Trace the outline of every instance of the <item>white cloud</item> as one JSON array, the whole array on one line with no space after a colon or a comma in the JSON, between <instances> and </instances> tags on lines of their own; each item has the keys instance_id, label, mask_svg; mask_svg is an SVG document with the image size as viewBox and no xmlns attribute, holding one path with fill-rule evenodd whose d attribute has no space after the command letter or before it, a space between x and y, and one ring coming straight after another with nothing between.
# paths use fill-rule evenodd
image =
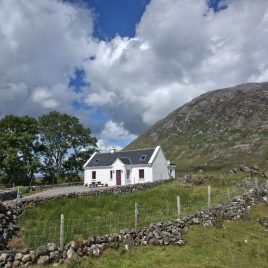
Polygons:
<instances>
[{"instance_id":1,"label":"white cloud","mask_svg":"<svg viewBox=\"0 0 268 268\"><path fill-rule=\"evenodd\" d=\"M131 133L126 129L125 130L123 122L119 123L109 120L109 122L108 120L104 126L104 127L99 136L100 138L98 142L98 145L101 150L106 150L111 146L116 146L118 150L122 147L119 145L125 146L137 137L137 136Z\"/></svg>"},{"instance_id":2,"label":"white cloud","mask_svg":"<svg viewBox=\"0 0 268 268\"><path fill-rule=\"evenodd\" d=\"M123 121L130 131L136 133L141 130L131 125L139 117L141 128L154 122L192 98L207 91L242 83L267 80L268 66L267 62L268 48L268 2L264 0L254 1L248 0L224 1L221 5L228 5L228 8L217 13L207 9L207 0L152 0L136 28L136 36L132 38L123 38L117 37L109 42L100 41L96 51L96 59L84 65L88 79L92 85L92 90L98 89L96 93L108 90L116 95L116 101L123 109L117 109L113 107L114 103L105 102L102 107L111 112L118 122Z\"/></svg>"},{"instance_id":3,"label":"white cloud","mask_svg":"<svg viewBox=\"0 0 268 268\"><path fill-rule=\"evenodd\" d=\"M68 89L69 77L74 71L76 67L80 67L85 59L92 55L94 44L92 40L93 22L93 18L91 12L87 9L66 2L54 0L35 1L35 0L20 1L14 0L0 0L0 7L0 95L6 97L0 99L0 116L9 113L28 113L34 115L38 115L49 110L56 108L61 111L68 111L72 113L72 103L76 96Z\"/></svg>"},{"instance_id":4,"label":"white cloud","mask_svg":"<svg viewBox=\"0 0 268 268\"><path fill-rule=\"evenodd\" d=\"M101 91L89 94L86 98L85 101L87 104L94 106L102 106L108 104L112 105L113 101L115 98L116 97L114 92L110 92L102 90Z\"/></svg>"}]
</instances>

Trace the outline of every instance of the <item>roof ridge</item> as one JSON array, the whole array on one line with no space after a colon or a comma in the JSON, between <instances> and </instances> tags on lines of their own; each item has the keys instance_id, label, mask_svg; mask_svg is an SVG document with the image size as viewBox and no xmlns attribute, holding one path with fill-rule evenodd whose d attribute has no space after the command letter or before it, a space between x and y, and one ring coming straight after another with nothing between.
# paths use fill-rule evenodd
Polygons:
<instances>
[{"instance_id":1,"label":"roof ridge","mask_svg":"<svg viewBox=\"0 0 268 268\"><path fill-rule=\"evenodd\" d=\"M115 151L118 152L123 152L136 151L149 150L156 149L156 147L150 147L152 148L138 149L127 150L121 151Z\"/></svg>"}]
</instances>

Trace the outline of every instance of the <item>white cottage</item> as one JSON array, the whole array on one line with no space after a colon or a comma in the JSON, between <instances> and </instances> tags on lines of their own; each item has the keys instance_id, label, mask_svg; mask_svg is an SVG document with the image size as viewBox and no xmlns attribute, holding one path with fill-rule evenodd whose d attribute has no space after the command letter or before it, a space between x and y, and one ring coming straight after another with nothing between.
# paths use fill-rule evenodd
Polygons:
<instances>
[{"instance_id":1,"label":"white cottage","mask_svg":"<svg viewBox=\"0 0 268 268\"><path fill-rule=\"evenodd\" d=\"M115 151L115 149L111 149L109 153L94 153L86 163L84 166L84 185L88 185L101 184L110 186L121 185L126 185L139 183L152 182L160 180L166 180L170 178L175 178L175 165L170 164L170 161L167 160L160 146L155 147L157 148L123 151Z\"/></svg>"}]
</instances>

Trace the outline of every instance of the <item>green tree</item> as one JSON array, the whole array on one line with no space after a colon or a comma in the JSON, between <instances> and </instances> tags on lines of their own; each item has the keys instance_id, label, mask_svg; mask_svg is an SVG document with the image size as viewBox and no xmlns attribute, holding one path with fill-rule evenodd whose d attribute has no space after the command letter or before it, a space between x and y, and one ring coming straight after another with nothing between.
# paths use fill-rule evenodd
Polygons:
<instances>
[{"instance_id":1,"label":"green tree","mask_svg":"<svg viewBox=\"0 0 268 268\"><path fill-rule=\"evenodd\" d=\"M31 184L34 178L34 175L40 165L40 163L37 155L38 149L38 125L36 119L28 116L20 116L8 115L0 120L0 175L3 182L7 184L13 184L11 183L27 185Z\"/></svg>"},{"instance_id":2,"label":"green tree","mask_svg":"<svg viewBox=\"0 0 268 268\"><path fill-rule=\"evenodd\" d=\"M50 112L49 114L39 117L40 140L42 144L43 165L41 169L45 176L45 178L51 182L56 183L61 180L72 180L77 178L80 171L82 171L83 162L85 161L85 157L88 157L96 149L96 138L92 136L90 128L84 128L83 126L76 117L56 112Z\"/></svg>"}]
</instances>

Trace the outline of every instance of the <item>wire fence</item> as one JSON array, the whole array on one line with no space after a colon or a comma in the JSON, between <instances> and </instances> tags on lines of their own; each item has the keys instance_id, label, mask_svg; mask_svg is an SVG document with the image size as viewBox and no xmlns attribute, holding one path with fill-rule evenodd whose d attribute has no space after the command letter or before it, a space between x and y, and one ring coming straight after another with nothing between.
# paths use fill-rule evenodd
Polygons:
<instances>
[{"instance_id":1,"label":"wire fence","mask_svg":"<svg viewBox=\"0 0 268 268\"><path fill-rule=\"evenodd\" d=\"M163 200L163 206L149 207L136 200L138 211L135 211L135 207L133 203L133 211L126 210L119 218L111 215L96 217L84 216L78 219L66 218L64 220L64 241L67 242L73 240L83 240L88 238L91 236L98 236L108 234L116 233L124 229L131 229L145 227L152 223L173 220L184 217L196 211L216 206L217 204L227 202L237 195L243 194L243 190L240 188L227 188L213 192L213 187L211 190L211 194L208 193L201 196L196 196L191 199L187 198L180 198L179 209L177 200L175 195L174 198L174 202L165 204L165 200ZM60 214L59 219L55 220L37 221L30 226L21 228L19 236L31 249L50 242L60 244L61 226Z\"/></svg>"}]
</instances>

